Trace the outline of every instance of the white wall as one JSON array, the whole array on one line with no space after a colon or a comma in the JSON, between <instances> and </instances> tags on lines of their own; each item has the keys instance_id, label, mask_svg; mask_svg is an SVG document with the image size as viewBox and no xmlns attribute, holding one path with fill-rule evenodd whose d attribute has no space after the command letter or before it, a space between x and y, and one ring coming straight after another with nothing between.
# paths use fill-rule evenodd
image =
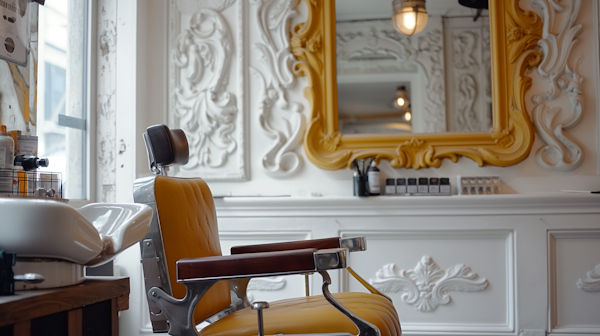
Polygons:
<instances>
[{"instance_id":1,"label":"white wall","mask_svg":"<svg viewBox=\"0 0 600 336\"><path fill-rule=\"evenodd\" d=\"M585 103L581 122L567 132L577 139L583 148L584 159L581 166L572 171L562 172L543 169L536 164L535 154L542 144L538 137L533 147L530 157L518 165L506 168L490 167L479 167L469 159L461 159L457 164L445 160L442 167L421 170L393 169L385 162L380 166L386 175L414 177L429 176L439 176L500 175L504 183L502 189L504 193L524 193L554 191L561 189L600 189L598 146L598 125L596 96L599 91L598 38L598 3L591 0L583 0L577 23L584 25L581 34L577 36L578 43L571 53L569 64L571 68L580 60L576 70L583 78L582 90ZM260 78L254 73L245 68L244 86L248 91L240 89L239 74L231 72L227 89L233 93L239 95L237 116L247 123L243 130L247 133L238 138L238 150L246 149L245 163L249 172L247 181L208 181L215 195L283 195L306 196L314 193L324 195L352 195L351 170L326 171L316 167L306 159L301 145L293 149L302 159L303 165L297 173L284 177L273 177L263 169L262 158L273 142L261 129L259 117L262 91ZM171 87L175 84L169 76L169 70L165 60L173 51L166 49L164 31L155 29L166 25L166 5L161 3L159 11L148 5L149 10L154 10L153 18L145 30L138 31L138 37L145 37L148 42L144 49L153 52L138 55L138 68L143 65L143 69L138 76L145 76L138 80L138 101L145 105L138 107L137 133L141 132L146 126L166 120L166 106L173 112L173 105L166 105L165 82ZM245 6L245 15L240 13L239 4L234 3L221 12L229 25L234 43L232 50L234 59L242 58L247 66L257 70L268 79L269 71L261 61L256 44L261 42L257 14L258 5L253 1ZM307 82L301 77L296 86L288 91L288 101L302 104L304 117L308 119L309 111L302 90ZM528 97L549 91L548 82L539 78L537 72L533 70L534 85ZM147 174L143 148L137 145L137 177ZM564 93L550 106L559 106L569 111L568 100ZM237 33L244 21L238 20L241 14L246 20L243 35ZM240 43L239 36L248 36L245 44ZM528 98L529 111L533 111L534 103ZM524 6L531 7L528 1L523 1ZM541 15L541 10L535 6L536 11ZM273 114L286 112L274 110ZM196 173L202 177L204 173Z\"/></svg>"}]
</instances>

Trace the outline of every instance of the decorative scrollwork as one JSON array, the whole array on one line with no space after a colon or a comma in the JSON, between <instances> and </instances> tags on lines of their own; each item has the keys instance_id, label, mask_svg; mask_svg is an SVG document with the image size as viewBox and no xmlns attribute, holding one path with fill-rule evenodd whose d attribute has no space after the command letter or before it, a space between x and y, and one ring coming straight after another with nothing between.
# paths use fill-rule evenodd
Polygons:
<instances>
[{"instance_id":1,"label":"decorative scrollwork","mask_svg":"<svg viewBox=\"0 0 600 336\"><path fill-rule=\"evenodd\" d=\"M600 292L600 264L595 266L594 271L588 271L586 279L579 279L577 283L578 288L584 291L589 292Z\"/></svg>"},{"instance_id":2,"label":"decorative scrollwork","mask_svg":"<svg viewBox=\"0 0 600 336\"><path fill-rule=\"evenodd\" d=\"M190 19L190 28L181 32L176 41L176 45L172 53L172 60L175 66L175 71L180 75L180 80L176 82L174 90L175 114L179 119L180 127L185 131L190 147L190 162L180 170L191 170L200 166L214 168L222 167L237 147L237 143L233 135L238 112L235 95L226 90L232 53L232 37L227 23L217 11L209 9L200 9Z\"/></svg>"},{"instance_id":3,"label":"decorative scrollwork","mask_svg":"<svg viewBox=\"0 0 600 336\"><path fill-rule=\"evenodd\" d=\"M370 279L370 283L377 289L385 293L396 292L400 292L402 301L410 305L414 306L417 311L424 312L431 312L437 309L438 305L445 305L451 302L451 298L448 292L452 291L469 292L484 291L488 286L488 282L485 278L481 278L476 274L472 272L470 268L462 264L454 266L445 271L441 270L431 257L424 256L413 270L399 270L395 264L388 264L378 271L375 279Z\"/></svg>"},{"instance_id":4,"label":"decorative scrollwork","mask_svg":"<svg viewBox=\"0 0 600 336\"><path fill-rule=\"evenodd\" d=\"M262 162L264 170L269 174L276 177L287 177L298 171L302 164L302 158L294 150L301 144L306 125L305 119L302 113L303 106L299 103L287 101L288 91L294 87L297 81L292 71L295 60L289 48L289 34L287 30L289 21L297 15L294 1L284 0L253 0L253 4L258 5L258 25L263 43L256 43L255 48L259 51L261 58L267 69L264 75L256 69L250 69L261 80L263 91L260 106L260 124L266 135L274 140L267 152L263 157Z\"/></svg>"},{"instance_id":5,"label":"decorative scrollwork","mask_svg":"<svg viewBox=\"0 0 600 336\"><path fill-rule=\"evenodd\" d=\"M548 170L569 171L574 170L583 163L583 148L574 137L563 131L577 125L582 118L584 106L584 100L582 91L583 77L577 73L577 64L571 69L568 64L571 54L578 43L577 36L583 31L583 26L576 23L581 4L581 0L574 0L560 3L554 0L533 0L532 3L539 5L543 8L544 18L543 39L539 41L539 46L543 49L545 58L538 68L539 75L548 82L549 88L548 92L536 96L532 99L536 105L533 112L534 123L539 137L545 144L536 152L536 159L539 166ZM563 111L561 107L551 108L548 104L558 98L561 92L565 93L569 99L571 107L570 111ZM557 15L565 13L567 20L557 20Z\"/></svg>"}]
</instances>

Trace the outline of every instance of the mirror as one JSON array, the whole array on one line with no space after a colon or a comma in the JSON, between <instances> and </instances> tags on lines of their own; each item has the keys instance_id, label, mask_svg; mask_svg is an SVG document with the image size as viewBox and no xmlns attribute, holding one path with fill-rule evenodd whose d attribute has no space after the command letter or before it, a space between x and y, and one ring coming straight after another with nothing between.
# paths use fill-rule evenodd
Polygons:
<instances>
[{"instance_id":1,"label":"mirror","mask_svg":"<svg viewBox=\"0 0 600 336\"><path fill-rule=\"evenodd\" d=\"M480 165L510 166L519 163L529 155L534 139L534 130L525 102L525 96L531 85L531 79L525 75L532 68L540 64L542 56L536 45L541 38L543 22L535 13L523 11L518 0L489 0L489 37L491 49L490 65L491 71L491 118L487 119L490 113L484 108L474 106L471 110L481 115L483 126L478 126L471 131L453 131L452 122L435 122L426 124L446 125L446 129L438 133L426 128L423 133L411 132L424 108L412 106L414 116L410 132L376 133L369 129L363 134L346 134L340 126L338 106L338 52L336 12L336 0L300 0L297 6L304 6L308 12L307 21L292 28L291 50L297 61L293 69L296 76L308 78L308 86L303 90L311 108L310 122L304 138L304 149L309 159L320 168L332 170L350 168L353 160L374 157L376 161L389 160L393 168L416 168L441 167L443 160L448 159L454 162L465 156ZM398 89L398 84L404 85L408 94L415 96L416 91L423 93L418 80L409 79L392 84L392 90ZM427 25L442 27L443 20L431 18ZM427 4L458 2L457 0L427 0ZM417 43L420 49L431 51L427 40ZM452 95L446 94L446 101L432 101L447 106ZM430 76L437 78L445 76L440 69ZM437 89L436 85L427 87L425 94ZM412 56L424 62L427 55ZM365 5L371 5L372 1L364 1ZM467 121L474 119L467 115Z\"/></svg>"},{"instance_id":2,"label":"mirror","mask_svg":"<svg viewBox=\"0 0 600 336\"><path fill-rule=\"evenodd\" d=\"M424 30L411 36L404 35L396 30L392 21L393 7L391 0L336 0L336 51L339 130L344 134L372 134L471 132L487 132L493 127L491 77L490 27L487 8L480 11L460 5L457 0L427 0L425 4L429 17Z\"/></svg>"}]
</instances>

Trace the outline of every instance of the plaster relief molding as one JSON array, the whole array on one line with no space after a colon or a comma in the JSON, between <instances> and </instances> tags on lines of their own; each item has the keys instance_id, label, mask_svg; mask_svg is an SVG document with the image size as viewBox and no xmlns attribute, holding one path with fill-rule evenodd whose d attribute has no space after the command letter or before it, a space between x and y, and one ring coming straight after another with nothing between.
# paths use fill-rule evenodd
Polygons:
<instances>
[{"instance_id":1,"label":"plaster relief molding","mask_svg":"<svg viewBox=\"0 0 600 336\"><path fill-rule=\"evenodd\" d=\"M195 13L203 9L210 9L216 11L221 12L229 7L234 4L236 0L176 0L176 5L179 12L184 13Z\"/></svg>"},{"instance_id":2,"label":"plaster relief molding","mask_svg":"<svg viewBox=\"0 0 600 336\"><path fill-rule=\"evenodd\" d=\"M471 292L484 291L488 286L488 281L484 278L480 278L477 274L472 272L470 267L460 264L450 268L445 271L441 270L431 257L424 256L413 270L399 270L395 264L387 264L380 270L376 274L376 278L368 280L375 288L385 293L396 292L401 292L401 299L406 303L415 307L416 310L422 312L433 312L440 305L445 305L451 302L450 291Z\"/></svg>"},{"instance_id":3,"label":"plaster relief molding","mask_svg":"<svg viewBox=\"0 0 600 336\"><path fill-rule=\"evenodd\" d=\"M202 1L182 0L171 0L170 5L170 23L171 31L169 39L171 48L170 69L169 121L186 132L190 149L189 163L185 166L177 168L177 175L186 176L200 176L207 180L247 180L245 153L245 142L244 116L238 111L247 109L243 98L244 86L244 62L246 50L243 46L245 3L232 0L206 0ZM222 12L237 3L239 10L238 16L235 21L238 29L237 48L228 22ZM237 80L231 84L237 85L237 93L230 91L230 82L233 77ZM240 72L232 76L229 71L235 67ZM232 61L237 54L237 65Z\"/></svg>"},{"instance_id":4,"label":"plaster relief molding","mask_svg":"<svg viewBox=\"0 0 600 336\"><path fill-rule=\"evenodd\" d=\"M449 80L455 88L453 92L456 104L451 108L454 112L454 121L452 131L465 132L487 132L493 127L491 105L491 57L489 24L470 28L457 28L447 27L452 40L451 75Z\"/></svg>"},{"instance_id":5,"label":"plaster relief molding","mask_svg":"<svg viewBox=\"0 0 600 336\"><path fill-rule=\"evenodd\" d=\"M577 36L582 32L583 28L581 24L576 24L581 4L581 0L531 0L532 4L540 6L543 11L544 20L542 39L537 43L543 50L544 58L538 69L538 73L542 79L548 81L549 91L533 98L535 105L533 112L533 120L539 137L545 144L536 152L536 161L541 168L560 171L571 171L580 166L583 161L583 152L582 147L572 135L563 131L574 127L580 122L584 107L584 99L581 87L584 79L577 72L577 65L581 58L572 65L568 65L573 50L578 43ZM568 97L571 106L570 110L566 111L559 107L551 107L547 104L560 98L562 92ZM557 16L568 16L560 21Z\"/></svg>"},{"instance_id":6,"label":"plaster relief molding","mask_svg":"<svg viewBox=\"0 0 600 336\"><path fill-rule=\"evenodd\" d=\"M359 69L358 73L368 73L374 71L381 73L389 73L390 69L396 72L415 72L417 64L425 76L422 87L417 89L425 93L424 106L424 127L423 132L446 132L446 125L444 53L442 29L431 28L417 35L407 36L389 28L393 26L389 20L374 21L343 23L337 23L338 30L336 38L338 66L342 74L349 74L357 67L353 61L361 60L365 69ZM387 57L395 59L396 66L388 60L363 62L362 59L374 57Z\"/></svg>"},{"instance_id":7,"label":"plaster relief molding","mask_svg":"<svg viewBox=\"0 0 600 336\"><path fill-rule=\"evenodd\" d=\"M476 31L466 30L453 35L454 52L455 82L458 107L456 110L456 123L457 127L456 131L472 132L479 131L481 122L474 108L478 93L477 86L477 81L473 73L477 74L480 68L479 63L474 56L478 46L479 35Z\"/></svg>"},{"instance_id":8,"label":"plaster relief molding","mask_svg":"<svg viewBox=\"0 0 600 336\"><path fill-rule=\"evenodd\" d=\"M600 264L595 266L594 271L589 271L585 279L579 279L577 283L577 287L581 290L587 292L600 292Z\"/></svg>"},{"instance_id":9,"label":"plaster relief molding","mask_svg":"<svg viewBox=\"0 0 600 336\"><path fill-rule=\"evenodd\" d=\"M297 80L292 71L295 59L290 49L289 23L297 14L296 10L297 0L252 0L252 4L258 6L257 21L262 43L255 43L254 48L258 51L261 60L268 70L263 73L254 68L250 69L261 81L262 97L259 108L260 114L260 125L266 135L274 140L262 159L262 165L267 174L276 177L287 177L298 171L302 164L302 158L294 151L302 142L306 124L305 118L302 113L303 107L300 103L288 101L289 92L296 84Z\"/></svg>"},{"instance_id":10,"label":"plaster relief molding","mask_svg":"<svg viewBox=\"0 0 600 336\"><path fill-rule=\"evenodd\" d=\"M247 290L247 297L250 302L254 302L254 291L278 291L283 289L286 284L286 280L282 277L267 277L263 278L255 278L251 279L248 285Z\"/></svg>"},{"instance_id":11,"label":"plaster relief molding","mask_svg":"<svg viewBox=\"0 0 600 336\"><path fill-rule=\"evenodd\" d=\"M116 0L101 0L98 4L99 11L98 24L97 67L97 99L96 116L97 138L97 169L99 173L97 199L100 202L114 203L116 198L116 81L116 71L117 7Z\"/></svg>"}]
</instances>

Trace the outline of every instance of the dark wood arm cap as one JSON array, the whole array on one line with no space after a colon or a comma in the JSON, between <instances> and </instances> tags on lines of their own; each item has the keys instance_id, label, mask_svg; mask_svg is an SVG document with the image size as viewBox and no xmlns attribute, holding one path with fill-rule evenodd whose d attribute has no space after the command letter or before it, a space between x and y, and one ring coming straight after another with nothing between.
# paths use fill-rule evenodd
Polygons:
<instances>
[{"instance_id":1,"label":"dark wood arm cap","mask_svg":"<svg viewBox=\"0 0 600 336\"><path fill-rule=\"evenodd\" d=\"M348 248L349 252L362 251L366 250L366 241L364 237L347 238L334 237L330 238L308 240L276 243L239 246L231 247L231 254L234 255L248 253L254 253L295 250L309 248L318 249Z\"/></svg>"},{"instance_id":2,"label":"dark wood arm cap","mask_svg":"<svg viewBox=\"0 0 600 336\"><path fill-rule=\"evenodd\" d=\"M298 274L314 272L316 268L314 255L317 250L316 248L296 250L246 254L226 256L221 256L198 258L182 259L177 262L177 274L178 282L188 282L194 280L201 280L241 278L290 274Z\"/></svg>"}]
</instances>

